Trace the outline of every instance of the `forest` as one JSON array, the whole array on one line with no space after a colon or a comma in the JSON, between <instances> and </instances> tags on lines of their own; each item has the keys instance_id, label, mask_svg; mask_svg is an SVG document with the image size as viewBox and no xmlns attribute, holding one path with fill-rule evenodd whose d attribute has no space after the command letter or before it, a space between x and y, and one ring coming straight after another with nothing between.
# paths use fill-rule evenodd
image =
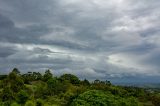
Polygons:
<instances>
[{"instance_id":1,"label":"forest","mask_svg":"<svg viewBox=\"0 0 160 106\"><path fill-rule=\"evenodd\" d=\"M96 79L93 81L88 81L87 79L81 80L75 75L69 74L64 74L58 77L53 74L52 74L50 70L46 70L44 74L42 74L39 72L30 72L23 74L21 74L19 70L15 68L7 75L0 75L0 106L160 106L160 92L158 91L150 90L133 86L121 86L113 85L109 80L103 81Z\"/></svg>"}]
</instances>

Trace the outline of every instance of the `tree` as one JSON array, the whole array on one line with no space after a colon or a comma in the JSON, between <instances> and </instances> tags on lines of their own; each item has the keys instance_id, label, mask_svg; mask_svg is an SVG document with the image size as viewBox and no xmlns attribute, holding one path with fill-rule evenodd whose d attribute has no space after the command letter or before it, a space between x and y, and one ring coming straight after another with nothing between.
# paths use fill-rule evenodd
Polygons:
<instances>
[{"instance_id":1,"label":"tree","mask_svg":"<svg viewBox=\"0 0 160 106\"><path fill-rule=\"evenodd\" d=\"M37 72L33 72L34 81L35 80L41 80L42 78L42 77L41 73Z\"/></svg>"},{"instance_id":2,"label":"tree","mask_svg":"<svg viewBox=\"0 0 160 106\"><path fill-rule=\"evenodd\" d=\"M62 81L67 81L73 84L80 84L80 81L78 77L74 75L70 74L63 74L62 77L61 75L59 79Z\"/></svg>"},{"instance_id":3,"label":"tree","mask_svg":"<svg viewBox=\"0 0 160 106\"><path fill-rule=\"evenodd\" d=\"M110 86L111 84L111 82L107 80L106 79L105 84Z\"/></svg>"},{"instance_id":4,"label":"tree","mask_svg":"<svg viewBox=\"0 0 160 106\"><path fill-rule=\"evenodd\" d=\"M10 105L12 106L21 106L15 102Z\"/></svg>"},{"instance_id":5,"label":"tree","mask_svg":"<svg viewBox=\"0 0 160 106\"><path fill-rule=\"evenodd\" d=\"M155 95L151 97L151 99L152 103L156 106L160 106L160 96Z\"/></svg>"},{"instance_id":6,"label":"tree","mask_svg":"<svg viewBox=\"0 0 160 106\"><path fill-rule=\"evenodd\" d=\"M37 98L41 97L44 98L47 96L48 88L48 86L46 82L40 81L36 81L36 84L33 84L36 86L36 90L32 89L31 92L34 93L34 97Z\"/></svg>"},{"instance_id":7,"label":"tree","mask_svg":"<svg viewBox=\"0 0 160 106\"><path fill-rule=\"evenodd\" d=\"M58 83L58 80L57 80L54 78L55 79L51 78L47 81L48 89L49 94L53 96L56 92L58 92L57 88L58 86L57 87Z\"/></svg>"},{"instance_id":8,"label":"tree","mask_svg":"<svg viewBox=\"0 0 160 106\"><path fill-rule=\"evenodd\" d=\"M45 82L52 78L53 76L51 72L49 71L51 70L46 70L44 76L43 77L43 81L45 81Z\"/></svg>"},{"instance_id":9,"label":"tree","mask_svg":"<svg viewBox=\"0 0 160 106\"><path fill-rule=\"evenodd\" d=\"M27 101L25 104L25 106L35 106L35 105L33 101Z\"/></svg>"},{"instance_id":10,"label":"tree","mask_svg":"<svg viewBox=\"0 0 160 106\"><path fill-rule=\"evenodd\" d=\"M28 84L32 81L35 81L42 80L42 76L41 73L37 72L29 72L27 73L22 75L24 82Z\"/></svg>"},{"instance_id":11,"label":"tree","mask_svg":"<svg viewBox=\"0 0 160 106\"><path fill-rule=\"evenodd\" d=\"M61 82L55 78L52 78L47 81L48 88L47 91L48 89L48 94L52 96L66 91L67 89L67 84L62 82Z\"/></svg>"},{"instance_id":12,"label":"tree","mask_svg":"<svg viewBox=\"0 0 160 106\"><path fill-rule=\"evenodd\" d=\"M43 104L43 100L39 99L36 101L36 106L43 106L44 102Z\"/></svg>"},{"instance_id":13,"label":"tree","mask_svg":"<svg viewBox=\"0 0 160 106\"><path fill-rule=\"evenodd\" d=\"M26 104L24 103L28 100L29 96L27 92L23 90L22 89L19 93L18 91L17 97L18 101L17 99L18 103L22 104Z\"/></svg>"},{"instance_id":14,"label":"tree","mask_svg":"<svg viewBox=\"0 0 160 106\"><path fill-rule=\"evenodd\" d=\"M108 92L98 91L100 90L89 90L91 91L84 92L84 93L79 95L78 98L74 99L71 105L72 106L138 106L138 104L137 100L136 100L133 98L120 98L122 97L115 96Z\"/></svg>"},{"instance_id":15,"label":"tree","mask_svg":"<svg viewBox=\"0 0 160 106\"><path fill-rule=\"evenodd\" d=\"M90 84L90 83L87 79L83 79L85 80L81 81L81 84L87 86L91 85Z\"/></svg>"},{"instance_id":16,"label":"tree","mask_svg":"<svg viewBox=\"0 0 160 106\"><path fill-rule=\"evenodd\" d=\"M11 89L7 86L7 87L4 88L1 95L1 98L3 102L8 101L10 102L15 99L15 97Z\"/></svg>"},{"instance_id":17,"label":"tree","mask_svg":"<svg viewBox=\"0 0 160 106\"><path fill-rule=\"evenodd\" d=\"M101 82L99 81L101 80L97 79L95 81L94 79L94 84L97 84Z\"/></svg>"},{"instance_id":18,"label":"tree","mask_svg":"<svg viewBox=\"0 0 160 106\"><path fill-rule=\"evenodd\" d=\"M15 68L11 71L17 74L20 74L20 71L16 68Z\"/></svg>"},{"instance_id":19,"label":"tree","mask_svg":"<svg viewBox=\"0 0 160 106\"><path fill-rule=\"evenodd\" d=\"M13 92L18 92L22 89L24 88L24 83L22 78L20 78L22 77L18 75L14 72L13 72L9 73L9 74L7 78L7 86L8 84Z\"/></svg>"}]
</instances>

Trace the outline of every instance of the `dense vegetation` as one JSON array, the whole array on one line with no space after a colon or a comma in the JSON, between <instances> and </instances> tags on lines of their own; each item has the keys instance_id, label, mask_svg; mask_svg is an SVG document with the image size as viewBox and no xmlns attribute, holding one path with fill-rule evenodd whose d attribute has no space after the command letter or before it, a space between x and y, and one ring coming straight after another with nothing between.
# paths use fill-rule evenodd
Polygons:
<instances>
[{"instance_id":1,"label":"dense vegetation","mask_svg":"<svg viewBox=\"0 0 160 106\"><path fill-rule=\"evenodd\" d=\"M0 106L160 106L160 96L158 92L152 92L145 89L134 87L129 87L115 86L110 83L110 81L104 81L96 80L92 82L87 81L86 79L82 80L78 80L80 79L76 76L71 74L65 74L59 77L53 76L50 70L46 70L44 75L38 72L29 72L25 74L21 74L19 70L15 68L7 75L1 75L0 78Z\"/></svg>"}]
</instances>

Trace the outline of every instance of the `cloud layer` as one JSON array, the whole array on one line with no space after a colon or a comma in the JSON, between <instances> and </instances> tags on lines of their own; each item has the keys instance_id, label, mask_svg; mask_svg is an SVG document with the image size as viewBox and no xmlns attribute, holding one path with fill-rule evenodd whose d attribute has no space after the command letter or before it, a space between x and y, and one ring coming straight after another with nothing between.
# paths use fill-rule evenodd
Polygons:
<instances>
[{"instance_id":1,"label":"cloud layer","mask_svg":"<svg viewBox=\"0 0 160 106\"><path fill-rule=\"evenodd\" d=\"M6 0L0 0L0 65L1 73L9 72L13 67L17 67L24 72L31 71L43 71L48 68L52 69L54 74L59 75L63 73L72 73L77 75L81 78L99 79L131 77L140 76L160 76L160 42L160 12L160 2L156 0L114 0L57 0Z\"/></svg>"}]
</instances>

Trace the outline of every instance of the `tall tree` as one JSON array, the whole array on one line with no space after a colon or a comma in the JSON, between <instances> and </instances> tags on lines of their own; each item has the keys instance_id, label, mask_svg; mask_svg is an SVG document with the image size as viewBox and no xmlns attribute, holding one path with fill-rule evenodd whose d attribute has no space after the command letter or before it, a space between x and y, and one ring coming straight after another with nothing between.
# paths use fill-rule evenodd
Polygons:
<instances>
[{"instance_id":1,"label":"tall tree","mask_svg":"<svg viewBox=\"0 0 160 106\"><path fill-rule=\"evenodd\" d=\"M24 83L22 77L18 75L13 71L10 73L9 74L7 78L7 86L9 86L13 92L17 92L21 90L24 86Z\"/></svg>"},{"instance_id":2,"label":"tall tree","mask_svg":"<svg viewBox=\"0 0 160 106\"><path fill-rule=\"evenodd\" d=\"M70 74L65 74L61 76L60 75L60 80L65 81L67 81L73 84L79 84L80 82L79 78L77 76Z\"/></svg>"},{"instance_id":3,"label":"tall tree","mask_svg":"<svg viewBox=\"0 0 160 106\"><path fill-rule=\"evenodd\" d=\"M53 74L49 71L51 70L46 70L44 76L43 77L43 81L47 81L53 77Z\"/></svg>"},{"instance_id":4,"label":"tall tree","mask_svg":"<svg viewBox=\"0 0 160 106\"><path fill-rule=\"evenodd\" d=\"M11 71L17 74L20 74L20 70L19 72L18 68L15 68Z\"/></svg>"}]
</instances>

